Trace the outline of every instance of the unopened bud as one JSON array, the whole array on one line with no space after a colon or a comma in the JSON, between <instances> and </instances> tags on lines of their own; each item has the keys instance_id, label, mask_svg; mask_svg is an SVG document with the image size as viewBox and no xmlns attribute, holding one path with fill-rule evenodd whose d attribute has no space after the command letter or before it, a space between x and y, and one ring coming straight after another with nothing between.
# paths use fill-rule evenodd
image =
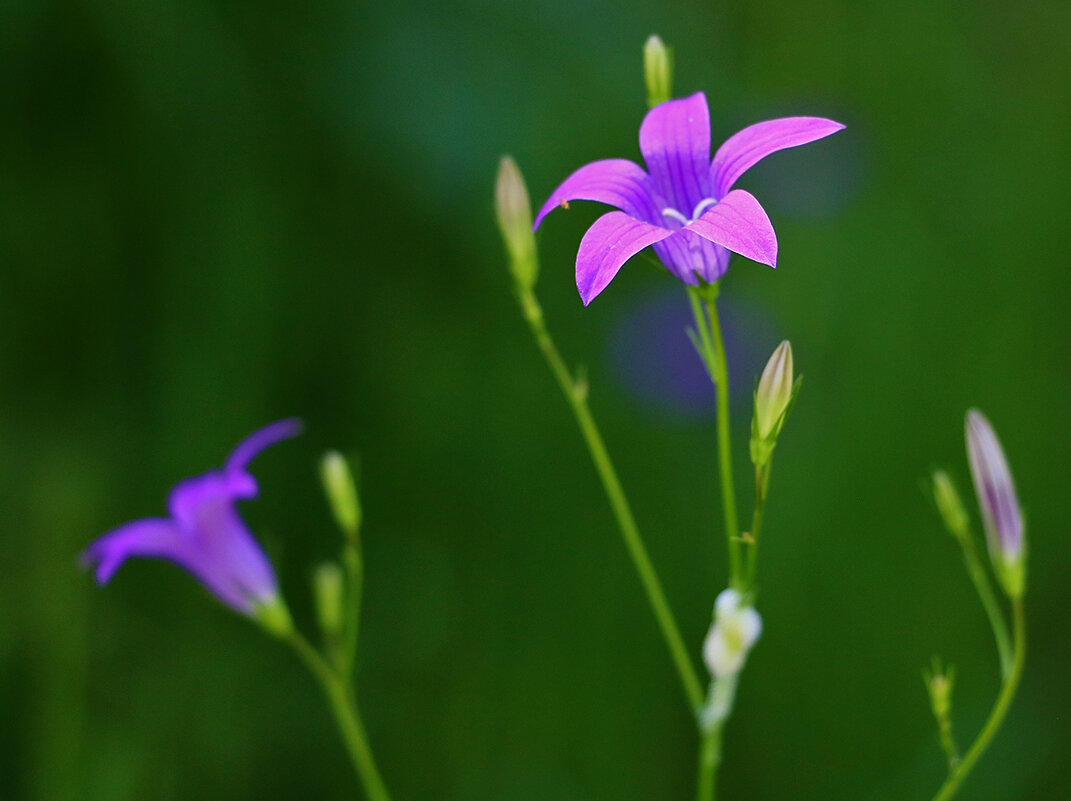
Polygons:
<instances>
[{"instance_id":1,"label":"unopened bud","mask_svg":"<svg viewBox=\"0 0 1071 801\"><path fill-rule=\"evenodd\" d=\"M529 290L535 285L538 272L535 240L532 228L533 222L528 192L518 166L510 156L503 156L500 161L495 190L495 207L497 221L506 247L512 273L521 288Z\"/></svg>"},{"instance_id":2,"label":"unopened bud","mask_svg":"<svg viewBox=\"0 0 1071 801\"><path fill-rule=\"evenodd\" d=\"M342 616L344 585L342 570L336 563L327 562L318 566L313 576L314 594L318 619L322 630L327 637L336 637L342 628Z\"/></svg>"},{"instance_id":3,"label":"unopened bud","mask_svg":"<svg viewBox=\"0 0 1071 801\"><path fill-rule=\"evenodd\" d=\"M965 429L969 464L984 523L990 555L997 575L1009 596L1020 597L1024 591L1025 577L1025 528L1014 485L1003 451L993 429L983 414L974 408L966 414Z\"/></svg>"},{"instance_id":4,"label":"unopened bud","mask_svg":"<svg viewBox=\"0 0 1071 801\"><path fill-rule=\"evenodd\" d=\"M968 516L953 482L947 473L943 470L935 470L932 476L932 486L934 501L947 529L958 538L967 537L968 525Z\"/></svg>"},{"instance_id":5,"label":"unopened bud","mask_svg":"<svg viewBox=\"0 0 1071 801\"><path fill-rule=\"evenodd\" d=\"M752 462L759 466L768 460L798 388L798 382L794 382L793 357L790 341L784 340L775 350L766 364L755 391L751 447Z\"/></svg>"},{"instance_id":6,"label":"unopened bud","mask_svg":"<svg viewBox=\"0 0 1071 801\"><path fill-rule=\"evenodd\" d=\"M336 451L329 451L323 457L321 463L321 478L331 511L337 523L348 538L355 541L358 535L361 521L361 510L354 480L346 459Z\"/></svg>"},{"instance_id":7,"label":"unopened bud","mask_svg":"<svg viewBox=\"0 0 1071 801\"><path fill-rule=\"evenodd\" d=\"M652 107L667 101L671 98L672 75L672 55L658 35L651 35L644 45L643 54L645 82L648 96L648 107Z\"/></svg>"}]
</instances>

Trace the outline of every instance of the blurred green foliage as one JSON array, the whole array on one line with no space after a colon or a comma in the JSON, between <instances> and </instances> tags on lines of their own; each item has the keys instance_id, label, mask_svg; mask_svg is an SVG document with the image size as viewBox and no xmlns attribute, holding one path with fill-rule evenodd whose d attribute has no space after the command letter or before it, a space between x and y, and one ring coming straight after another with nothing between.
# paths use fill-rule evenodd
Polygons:
<instances>
[{"instance_id":1,"label":"blurred green foliage","mask_svg":"<svg viewBox=\"0 0 1071 801\"><path fill-rule=\"evenodd\" d=\"M690 798L696 735L581 442L515 308L490 205L498 154L514 154L537 202L572 169L597 157L638 157L635 132L645 110L640 48L653 30L675 48L676 94L707 91L716 141L754 120L793 112L831 115L850 127L827 142L772 157L745 178L777 225L782 253L776 274L739 259L725 280L723 299L761 317L744 386L780 338L791 338L806 385L777 451L765 531L759 602L767 628L750 661L727 735L724 798L926 799L942 778L942 758L919 672L935 652L956 666L955 729L962 740L977 730L997 689L996 651L955 547L917 487L932 464L947 465L966 487L961 414L979 405L998 428L1029 514L1031 651L1022 690L1007 725L963 793L976 801L1065 799L1070 639L1066 519L1071 343L1067 313L1071 151L1071 6L1062 0L956 2L575 2L259 3L237 0L6 0L0 6L0 547L0 797L21 801L353 798L359 791L314 684L286 653L168 564L133 562L103 591L77 568L76 555L93 537L131 518L159 514L171 483L219 463L238 438L278 416L303 415L310 433L258 459L263 494L245 513L273 556L300 622L311 626L310 574L338 543L315 477L317 456L329 446L361 454L367 578L358 690L379 763L397 799L548 801ZM540 297L566 358L589 367L592 401L688 640L697 654L715 593L725 584L711 421L632 399L608 357L616 331L673 280L637 261L586 311L576 298L571 261L596 208L580 202L542 227ZM739 415L735 447L745 467L747 415Z\"/></svg>"}]
</instances>

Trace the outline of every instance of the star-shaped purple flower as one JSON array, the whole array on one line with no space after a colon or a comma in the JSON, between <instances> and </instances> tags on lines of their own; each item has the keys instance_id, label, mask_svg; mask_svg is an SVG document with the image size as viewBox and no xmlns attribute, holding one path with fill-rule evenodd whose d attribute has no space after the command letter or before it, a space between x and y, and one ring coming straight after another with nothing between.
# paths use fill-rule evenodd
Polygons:
<instances>
[{"instance_id":1,"label":"star-shaped purple flower","mask_svg":"<svg viewBox=\"0 0 1071 801\"><path fill-rule=\"evenodd\" d=\"M731 188L745 171L770 153L818 140L844 128L842 124L819 117L789 117L757 123L731 136L710 159L711 144L708 105L702 91L686 98L668 101L650 109L639 129L639 143L648 171L626 159L610 159L589 163L572 174L552 193L535 218L534 229L550 211L568 201L577 199L598 201L619 208L600 217L583 236L576 261L577 286L585 306L607 286L627 259L651 245L667 269L682 281L695 286L698 277L711 284L727 271L731 251L775 268L778 244L772 225L762 206L749 192Z\"/></svg>"},{"instance_id":2,"label":"star-shaped purple flower","mask_svg":"<svg viewBox=\"0 0 1071 801\"><path fill-rule=\"evenodd\" d=\"M139 519L121 526L93 542L83 553L83 563L94 567L97 583L106 583L128 557L145 557L169 560L186 569L223 602L243 614L251 615L278 599L278 585L270 562L238 514L235 501L254 498L258 493L257 483L247 469L251 460L266 447L300 433L302 426L299 420L289 419L273 423L251 434L234 449L223 467L185 480L175 486L168 498L169 517Z\"/></svg>"}]
</instances>

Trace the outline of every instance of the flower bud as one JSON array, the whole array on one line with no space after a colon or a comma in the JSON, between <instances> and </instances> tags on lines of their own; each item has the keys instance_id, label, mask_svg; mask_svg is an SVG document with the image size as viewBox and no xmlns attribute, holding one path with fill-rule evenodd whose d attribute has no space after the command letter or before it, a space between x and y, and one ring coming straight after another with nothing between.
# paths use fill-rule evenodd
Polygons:
<instances>
[{"instance_id":1,"label":"flower bud","mask_svg":"<svg viewBox=\"0 0 1071 801\"><path fill-rule=\"evenodd\" d=\"M754 608L741 605L741 595L735 590L727 589L718 595L715 605L715 618L703 646L703 658L714 678L725 679L734 676L741 670L748 654L761 633L762 625L761 618Z\"/></svg>"},{"instance_id":2,"label":"flower bud","mask_svg":"<svg viewBox=\"0 0 1071 801\"><path fill-rule=\"evenodd\" d=\"M799 387L799 381L793 381L793 357L790 341L784 340L775 350L766 364L755 391L750 449L753 463L757 466L765 465L769 458Z\"/></svg>"},{"instance_id":3,"label":"flower bud","mask_svg":"<svg viewBox=\"0 0 1071 801\"><path fill-rule=\"evenodd\" d=\"M997 575L1010 597L1020 597L1024 591L1025 575L1024 559L1025 551L1025 528L1012 477L1003 452L995 433L984 415L976 409L970 409L966 415L965 428L969 464L984 523L990 555Z\"/></svg>"},{"instance_id":4,"label":"flower bud","mask_svg":"<svg viewBox=\"0 0 1071 801\"><path fill-rule=\"evenodd\" d=\"M361 510L353 477L346 459L336 451L329 451L323 457L321 463L321 478L330 507L338 525L351 541L356 541L361 523Z\"/></svg>"},{"instance_id":5,"label":"flower bud","mask_svg":"<svg viewBox=\"0 0 1071 801\"><path fill-rule=\"evenodd\" d=\"M943 470L935 470L932 476L934 501L947 529L958 538L967 537L968 527L968 516L953 482L947 473Z\"/></svg>"},{"instance_id":6,"label":"flower bud","mask_svg":"<svg viewBox=\"0 0 1071 801\"><path fill-rule=\"evenodd\" d=\"M322 630L327 637L332 638L337 637L342 627L342 615L344 582L341 568L334 562L325 562L317 567L313 577L313 585L317 616Z\"/></svg>"},{"instance_id":7,"label":"flower bud","mask_svg":"<svg viewBox=\"0 0 1071 801\"><path fill-rule=\"evenodd\" d=\"M767 439L779 432L784 415L792 398L793 382L793 356L790 342L786 340L781 342L768 361L760 378L755 398L755 416L758 433L762 437Z\"/></svg>"},{"instance_id":8,"label":"flower bud","mask_svg":"<svg viewBox=\"0 0 1071 801\"><path fill-rule=\"evenodd\" d=\"M507 250L512 274L522 289L529 290L535 285L538 269L532 216L528 192L522 176L514 160L509 156L503 156L500 161L495 190L495 206L497 221Z\"/></svg>"},{"instance_id":9,"label":"flower bud","mask_svg":"<svg viewBox=\"0 0 1071 801\"><path fill-rule=\"evenodd\" d=\"M645 81L648 97L648 107L653 107L667 101L671 98L672 73L672 57L671 52L657 35L651 35L644 45L643 54Z\"/></svg>"}]
</instances>

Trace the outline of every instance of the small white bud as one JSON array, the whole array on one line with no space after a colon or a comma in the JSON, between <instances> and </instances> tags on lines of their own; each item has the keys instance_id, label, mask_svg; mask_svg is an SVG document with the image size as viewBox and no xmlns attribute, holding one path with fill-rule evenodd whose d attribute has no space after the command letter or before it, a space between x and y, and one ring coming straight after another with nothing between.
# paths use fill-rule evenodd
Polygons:
<instances>
[{"instance_id":1,"label":"small white bud","mask_svg":"<svg viewBox=\"0 0 1071 801\"><path fill-rule=\"evenodd\" d=\"M742 597L734 590L728 589L719 594L715 604L715 619L704 643L703 652L704 660L711 673L718 679L725 679L736 675L742 668L749 652L761 634L762 624L760 615L751 606L741 606Z\"/></svg>"}]
</instances>

